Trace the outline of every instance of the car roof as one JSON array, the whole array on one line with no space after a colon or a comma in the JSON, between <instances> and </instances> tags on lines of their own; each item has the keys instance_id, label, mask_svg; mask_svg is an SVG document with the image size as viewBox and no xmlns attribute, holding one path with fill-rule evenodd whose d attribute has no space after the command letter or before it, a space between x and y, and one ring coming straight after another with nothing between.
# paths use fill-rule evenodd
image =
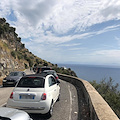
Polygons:
<instances>
[{"instance_id":1,"label":"car roof","mask_svg":"<svg viewBox=\"0 0 120 120\"><path fill-rule=\"evenodd\" d=\"M49 66L43 66L40 68L52 68Z\"/></svg>"},{"instance_id":2,"label":"car roof","mask_svg":"<svg viewBox=\"0 0 120 120\"><path fill-rule=\"evenodd\" d=\"M15 72L24 72L22 71L12 71Z\"/></svg>"},{"instance_id":3,"label":"car roof","mask_svg":"<svg viewBox=\"0 0 120 120\"><path fill-rule=\"evenodd\" d=\"M45 70L42 72L57 72L54 70Z\"/></svg>"},{"instance_id":4,"label":"car roof","mask_svg":"<svg viewBox=\"0 0 120 120\"><path fill-rule=\"evenodd\" d=\"M30 74L23 77L39 77L44 78L48 75L50 74L46 73L42 72L43 73L34 74Z\"/></svg>"},{"instance_id":5,"label":"car roof","mask_svg":"<svg viewBox=\"0 0 120 120\"><path fill-rule=\"evenodd\" d=\"M17 73L15 72L19 73L23 73L23 71L14 71L9 73Z\"/></svg>"},{"instance_id":6,"label":"car roof","mask_svg":"<svg viewBox=\"0 0 120 120\"><path fill-rule=\"evenodd\" d=\"M1 117L10 118L10 120L14 120L12 119L17 120L20 116L20 115L24 117L25 118L29 116L27 113L21 110L10 108L4 107L0 107L0 115Z\"/></svg>"},{"instance_id":7,"label":"car roof","mask_svg":"<svg viewBox=\"0 0 120 120\"><path fill-rule=\"evenodd\" d=\"M44 66L40 67L36 67L40 69L41 68L48 68L52 69L52 67L48 66Z\"/></svg>"}]
</instances>

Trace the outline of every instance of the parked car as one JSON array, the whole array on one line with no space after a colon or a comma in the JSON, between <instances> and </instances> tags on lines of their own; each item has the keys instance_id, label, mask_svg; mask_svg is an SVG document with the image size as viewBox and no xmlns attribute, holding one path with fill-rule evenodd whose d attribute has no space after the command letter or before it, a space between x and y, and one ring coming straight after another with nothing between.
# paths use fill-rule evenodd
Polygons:
<instances>
[{"instance_id":1,"label":"parked car","mask_svg":"<svg viewBox=\"0 0 120 120\"><path fill-rule=\"evenodd\" d=\"M25 72L21 71L18 71L14 72L10 72L10 74L6 77L4 78L2 82L3 82L3 88L5 86L14 85L15 87L16 84L22 77L26 75Z\"/></svg>"},{"instance_id":2,"label":"parked car","mask_svg":"<svg viewBox=\"0 0 120 120\"><path fill-rule=\"evenodd\" d=\"M21 110L10 108L4 107L0 107L0 120L32 120L29 115L25 112Z\"/></svg>"},{"instance_id":3,"label":"parked car","mask_svg":"<svg viewBox=\"0 0 120 120\"><path fill-rule=\"evenodd\" d=\"M21 78L19 82L17 84L10 96L10 97L7 102L7 107L11 107L23 110L29 113L37 113L46 114L50 116L52 115L53 110L53 106L58 99L59 101L60 91L60 87L55 78L53 75L50 75L44 73L40 74L26 75L26 76Z\"/></svg>"},{"instance_id":4,"label":"parked car","mask_svg":"<svg viewBox=\"0 0 120 120\"><path fill-rule=\"evenodd\" d=\"M44 66L40 68L37 68L37 72L35 73L41 73L45 70L52 70L52 67L46 66Z\"/></svg>"}]
</instances>

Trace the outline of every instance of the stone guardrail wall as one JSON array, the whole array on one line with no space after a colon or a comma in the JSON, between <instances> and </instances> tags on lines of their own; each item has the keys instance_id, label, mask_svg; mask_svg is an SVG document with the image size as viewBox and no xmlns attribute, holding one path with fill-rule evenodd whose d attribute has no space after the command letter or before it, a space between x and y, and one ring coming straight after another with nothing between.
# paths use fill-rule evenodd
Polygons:
<instances>
[{"instance_id":1,"label":"stone guardrail wall","mask_svg":"<svg viewBox=\"0 0 120 120\"><path fill-rule=\"evenodd\" d=\"M78 92L78 97L79 113L81 115L78 115L78 119L81 118L82 114L80 111L81 111L81 105L80 107L81 99L82 99L84 103L88 106L89 110L89 120L119 120L119 118L117 116L110 107L107 103L102 97L89 82L85 80L83 80L79 78L66 75L65 75L58 73L59 78L65 81L69 82L75 86Z\"/></svg>"}]
</instances>

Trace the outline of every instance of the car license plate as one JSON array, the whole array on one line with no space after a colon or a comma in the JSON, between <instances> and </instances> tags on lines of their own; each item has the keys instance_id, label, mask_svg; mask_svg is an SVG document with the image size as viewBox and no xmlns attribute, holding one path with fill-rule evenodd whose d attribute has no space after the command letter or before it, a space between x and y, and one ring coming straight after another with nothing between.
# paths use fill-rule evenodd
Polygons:
<instances>
[{"instance_id":1,"label":"car license plate","mask_svg":"<svg viewBox=\"0 0 120 120\"><path fill-rule=\"evenodd\" d=\"M6 82L9 84L15 84L12 82Z\"/></svg>"},{"instance_id":2,"label":"car license plate","mask_svg":"<svg viewBox=\"0 0 120 120\"><path fill-rule=\"evenodd\" d=\"M21 95L20 94L19 99L34 99L36 97L33 95L25 94L27 95Z\"/></svg>"}]
</instances>

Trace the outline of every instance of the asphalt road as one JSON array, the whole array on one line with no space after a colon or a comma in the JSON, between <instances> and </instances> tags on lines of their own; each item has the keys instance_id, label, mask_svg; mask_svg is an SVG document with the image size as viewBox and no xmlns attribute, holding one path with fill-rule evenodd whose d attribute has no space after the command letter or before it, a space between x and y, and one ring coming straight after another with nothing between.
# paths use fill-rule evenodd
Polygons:
<instances>
[{"instance_id":1,"label":"asphalt road","mask_svg":"<svg viewBox=\"0 0 120 120\"><path fill-rule=\"evenodd\" d=\"M0 90L0 106L4 106L6 103L14 87L2 87L1 85Z\"/></svg>"},{"instance_id":2,"label":"asphalt road","mask_svg":"<svg viewBox=\"0 0 120 120\"><path fill-rule=\"evenodd\" d=\"M78 116L78 105L77 92L75 87L71 84L64 81L60 80L61 84L60 82L61 92L60 101L56 102L53 109L53 114L51 118L47 118L49 117L45 115L35 114L29 114L33 120L77 120ZM10 95L13 89L13 87L0 87L0 106L3 106L6 102ZM30 71L27 71L27 74L30 74Z\"/></svg>"},{"instance_id":3,"label":"asphalt road","mask_svg":"<svg viewBox=\"0 0 120 120\"><path fill-rule=\"evenodd\" d=\"M37 114L30 114L31 118L33 118L33 120L77 120L78 112L78 103L77 94L76 90L74 86L68 83L61 80L60 82L62 83L60 83L61 89L61 94L60 101L56 102L53 109L53 114L51 118L46 117L48 116Z\"/></svg>"}]
</instances>

